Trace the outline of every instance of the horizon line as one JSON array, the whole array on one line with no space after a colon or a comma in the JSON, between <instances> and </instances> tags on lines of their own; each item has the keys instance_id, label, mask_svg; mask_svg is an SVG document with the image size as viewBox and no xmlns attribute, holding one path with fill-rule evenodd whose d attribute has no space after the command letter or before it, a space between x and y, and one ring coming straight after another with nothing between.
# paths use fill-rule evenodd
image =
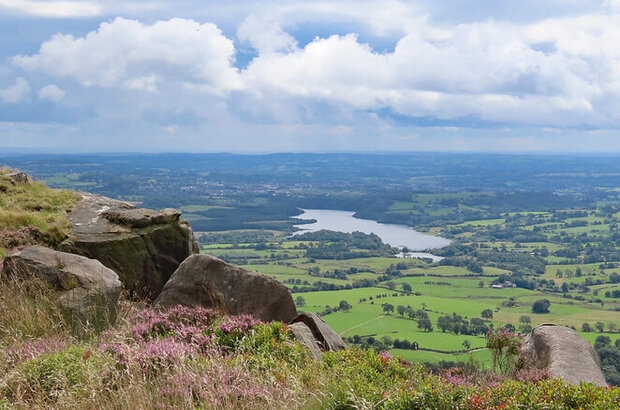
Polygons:
<instances>
[{"instance_id":1,"label":"horizon line","mask_svg":"<svg viewBox=\"0 0 620 410\"><path fill-rule=\"evenodd\" d=\"M250 151L170 151L166 150L158 151L74 151L65 152L58 150L44 150L34 148L0 147L0 157L9 156L48 155L52 156L73 155L96 155L100 156L133 155L155 156L160 155L233 155L256 156L283 155L331 155L335 154L358 155L409 155L413 154L472 155L509 155L513 156L524 155L530 155L537 156L541 155L558 156L620 156L620 151L609 152L599 151L496 151L481 151L467 150L459 151L411 150L398 151L394 150L374 150L352 151L346 150L312 151L262 151L258 152Z\"/></svg>"}]
</instances>

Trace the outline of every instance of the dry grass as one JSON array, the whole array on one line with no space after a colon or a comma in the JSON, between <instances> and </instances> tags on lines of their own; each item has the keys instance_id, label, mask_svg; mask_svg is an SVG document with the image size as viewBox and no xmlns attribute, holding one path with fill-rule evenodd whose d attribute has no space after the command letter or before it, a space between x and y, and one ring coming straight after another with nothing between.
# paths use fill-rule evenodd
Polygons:
<instances>
[{"instance_id":1,"label":"dry grass","mask_svg":"<svg viewBox=\"0 0 620 410\"><path fill-rule=\"evenodd\" d=\"M51 189L39 182L30 182L26 184L19 184L13 185L9 179L5 177L6 170L0 172L0 231L5 230L14 231L24 227L37 228L41 233L41 240L50 245L55 245L64 239L68 234L70 226L67 216L68 212L73 209L78 199L78 195L72 192Z\"/></svg>"},{"instance_id":2,"label":"dry grass","mask_svg":"<svg viewBox=\"0 0 620 410\"><path fill-rule=\"evenodd\" d=\"M0 281L0 306L2 306L2 313L0 317L0 345L7 346L39 338L52 337L71 338L72 329L63 311L54 301L54 292L47 284L37 280L25 280L3 277Z\"/></svg>"},{"instance_id":3,"label":"dry grass","mask_svg":"<svg viewBox=\"0 0 620 410\"><path fill-rule=\"evenodd\" d=\"M147 311L144 303L122 299L117 323L102 330L86 324L77 329L74 320L54 302L54 291L43 282L33 279L3 277L0 281L0 382L0 409L8 408L109 409L194 408L198 402L207 408L289 409L306 408L317 400L314 393L302 391L318 381L311 370L301 368L307 361L304 355L289 363L258 353L251 349L230 359L221 354L188 356L182 361L160 362L156 354L148 357L148 363L134 358L120 365L118 358L102 349L104 343L117 344L130 348L148 350L148 345L137 345L131 330L136 324L135 316ZM134 351L138 358L142 357L142 350ZM306 383L300 379L300 374L306 374Z\"/></svg>"},{"instance_id":4,"label":"dry grass","mask_svg":"<svg viewBox=\"0 0 620 410\"><path fill-rule=\"evenodd\" d=\"M445 376L432 375L420 365L403 363L387 354L378 354L353 348L335 354L329 353L321 360L311 360L302 347L289 340L285 327L278 323L254 325L238 334L225 331L224 322L232 320L242 326L242 318L186 309L184 319L178 314L152 312L130 302L124 302L125 317L102 333L92 332L85 338L76 334L53 304L46 288L5 283L0 288L0 303L5 304L0 320L0 408L57 409L148 409L156 408L257 409L388 408L593 408L619 408L620 390L595 388L587 385L576 387L557 381L516 382L500 376L471 380L458 372ZM205 345L193 338L207 336Z\"/></svg>"}]
</instances>

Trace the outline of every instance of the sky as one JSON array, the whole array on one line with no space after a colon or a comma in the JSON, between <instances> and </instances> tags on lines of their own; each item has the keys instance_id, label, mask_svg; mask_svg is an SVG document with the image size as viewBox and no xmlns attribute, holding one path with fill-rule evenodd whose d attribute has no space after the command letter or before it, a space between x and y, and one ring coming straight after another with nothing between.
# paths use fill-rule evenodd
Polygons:
<instances>
[{"instance_id":1,"label":"sky","mask_svg":"<svg viewBox=\"0 0 620 410\"><path fill-rule=\"evenodd\" d=\"M620 0L491 0L353 1L87 0L78 1L0 0L0 151L57 152L229 152L252 153L281 152L434 151L620 153Z\"/></svg>"}]
</instances>

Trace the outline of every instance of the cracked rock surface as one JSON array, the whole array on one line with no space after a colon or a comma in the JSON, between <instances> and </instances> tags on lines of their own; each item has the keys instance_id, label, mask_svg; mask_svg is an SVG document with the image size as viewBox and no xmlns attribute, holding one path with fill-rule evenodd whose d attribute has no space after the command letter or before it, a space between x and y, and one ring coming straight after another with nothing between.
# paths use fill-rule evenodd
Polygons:
<instances>
[{"instance_id":1,"label":"cracked rock surface","mask_svg":"<svg viewBox=\"0 0 620 410\"><path fill-rule=\"evenodd\" d=\"M173 209L166 209L159 211L139 208L129 203L89 193L81 193L81 198L74 209L68 216L71 226L71 234L60 246L60 250L85 256L99 261L116 272L127 290L140 296L154 299L161 291L172 274L187 257L198 252L198 246L189 223L179 220L181 212Z\"/></svg>"}]
</instances>

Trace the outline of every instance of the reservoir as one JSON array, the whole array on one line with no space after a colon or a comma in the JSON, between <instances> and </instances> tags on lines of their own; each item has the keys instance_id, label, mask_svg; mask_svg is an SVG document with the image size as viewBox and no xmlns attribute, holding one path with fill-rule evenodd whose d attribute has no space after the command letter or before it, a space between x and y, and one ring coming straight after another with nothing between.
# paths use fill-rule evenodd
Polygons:
<instances>
[{"instance_id":1,"label":"reservoir","mask_svg":"<svg viewBox=\"0 0 620 410\"><path fill-rule=\"evenodd\" d=\"M354 217L354 212L337 210L302 209L303 213L295 218L303 220L316 220L316 222L309 224L296 225L295 227L301 230L295 233L300 234L306 232L313 232L321 230L328 230L349 233L356 231L362 232L368 234L373 233L380 237L383 242L395 247L406 247L410 250L417 251L445 247L451 243L448 239L425 234L419 232L407 226L401 225L379 223L373 220L362 219ZM414 253L410 255L407 254L399 257L421 257ZM426 254L429 257L434 255Z\"/></svg>"}]
</instances>

